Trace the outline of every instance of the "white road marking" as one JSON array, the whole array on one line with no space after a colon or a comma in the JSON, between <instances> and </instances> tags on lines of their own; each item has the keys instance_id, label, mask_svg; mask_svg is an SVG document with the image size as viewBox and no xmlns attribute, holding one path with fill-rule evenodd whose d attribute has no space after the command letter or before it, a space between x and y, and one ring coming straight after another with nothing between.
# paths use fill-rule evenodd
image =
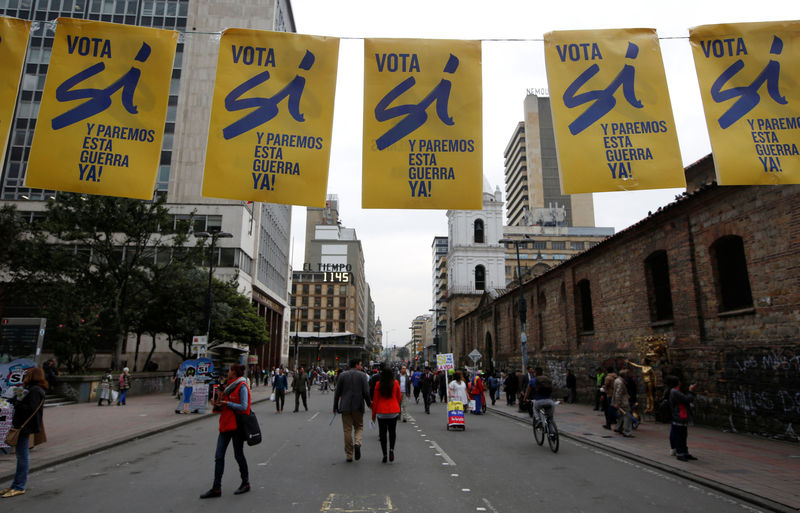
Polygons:
<instances>
[{"instance_id":1,"label":"white road marking","mask_svg":"<svg viewBox=\"0 0 800 513\"><path fill-rule=\"evenodd\" d=\"M432 441L430 443L434 446L439 456L441 456L446 462L442 464L456 466L456 464L436 442Z\"/></svg>"},{"instance_id":2,"label":"white road marking","mask_svg":"<svg viewBox=\"0 0 800 513\"><path fill-rule=\"evenodd\" d=\"M307 420L307 422L311 422L312 421L318 416L320 412L316 412L312 417Z\"/></svg>"},{"instance_id":3,"label":"white road marking","mask_svg":"<svg viewBox=\"0 0 800 513\"><path fill-rule=\"evenodd\" d=\"M492 506L488 500L489 499L483 498L482 499L482 500L490 510L494 513L499 513L497 509Z\"/></svg>"}]
</instances>

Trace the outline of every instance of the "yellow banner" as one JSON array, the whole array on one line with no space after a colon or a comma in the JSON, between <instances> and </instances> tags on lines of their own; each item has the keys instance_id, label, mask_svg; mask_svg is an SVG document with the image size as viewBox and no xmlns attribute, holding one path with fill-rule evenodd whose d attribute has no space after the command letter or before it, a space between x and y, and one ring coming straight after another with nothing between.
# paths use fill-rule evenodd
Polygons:
<instances>
[{"instance_id":1,"label":"yellow banner","mask_svg":"<svg viewBox=\"0 0 800 513\"><path fill-rule=\"evenodd\" d=\"M362 203L363 208L444 209L482 209L482 147L481 48L478 41L388 39L365 39L365 71Z\"/></svg>"},{"instance_id":2,"label":"yellow banner","mask_svg":"<svg viewBox=\"0 0 800 513\"><path fill-rule=\"evenodd\" d=\"M4 162L10 129L12 124L15 105L27 46L30 27L30 21L0 16L0 165Z\"/></svg>"},{"instance_id":3,"label":"yellow banner","mask_svg":"<svg viewBox=\"0 0 800 513\"><path fill-rule=\"evenodd\" d=\"M220 45L204 174L203 195L210 197L323 207L326 195L339 43L337 38L229 28L223 32Z\"/></svg>"},{"instance_id":4,"label":"yellow banner","mask_svg":"<svg viewBox=\"0 0 800 513\"><path fill-rule=\"evenodd\" d=\"M683 168L658 39L654 29L622 29L620 30L558 31L545 34L545 56L563 194L685 187Z\"/></svg>"},{"instance_id":5,"label":"yellow banner","mask_svg":"<svg viewBox=\"0 0 800 513\"><path fill-rule=\"evenodd\" d=\"M173 64L178 34L171 31L67 18L58 18L51 57L25 181L28 187L152 200L160 158Z\"/></svg>"},{"instance_id":6,"label":"yellow banner","mask_svg":"<svg viewBox=\"0 0 800 513\"><path fill-rule=\"evenodd\" d=\"M719 185L800 184L800 70L797 65L800 54L800 20L769 23L749 23L701 26L690 29L690 41L697 71Z\"/></svg>"}]
</instances>

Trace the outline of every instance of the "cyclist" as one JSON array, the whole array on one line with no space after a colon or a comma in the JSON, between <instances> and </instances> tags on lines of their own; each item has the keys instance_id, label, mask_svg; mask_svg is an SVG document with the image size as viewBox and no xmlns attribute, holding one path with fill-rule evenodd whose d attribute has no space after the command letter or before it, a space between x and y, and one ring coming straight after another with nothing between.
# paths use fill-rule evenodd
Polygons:
<instances>
[{"instance_id":1,"label":"cyclist","mask_svg":"<svg viewBox=\"0 0 800 513\"><path fill-rule=\"evenodd\" d=\"M534 378L529 381L524 398L526 402L531 395L533 400L533 410L535 422L539 422L539 410L544 409L547 415L548 421L552 421L553 417L555 404L552 398L552 381L550 377L543 375L543 369L537 366L534 370Z\"/></svg>"}]
</instances>

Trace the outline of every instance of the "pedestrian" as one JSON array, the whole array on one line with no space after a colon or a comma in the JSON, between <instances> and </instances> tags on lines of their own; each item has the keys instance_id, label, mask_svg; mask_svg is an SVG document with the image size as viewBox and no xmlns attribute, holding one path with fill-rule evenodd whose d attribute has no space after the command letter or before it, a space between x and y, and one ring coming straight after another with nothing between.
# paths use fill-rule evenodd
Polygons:
<instances>
[{"instance_id":1,"label":"pedestrian","mask_svg":"<svg viewBox=\"0 0 800 513\"><path fill-rule=\"evenodd\" d=\"M622 434L625 437L633 437L632 432L632 424L630 412L630 397L627 387L626 380L630 371L629 369L622 369L613 384L613 394L611 400L611 408L615 409L617 413L617 425L615 431Z\"/></svg>"},{"instance_id":2,"label":"pedestrian","mask_svg":"<svg viewBox=\"0 0 800 513\"><path fill-rule=\"evenodd\" d=\"M611 429L611 425L616 423L616 410L611 405L611 400L613 393L614 382L618 376L613 372L613 368L607 367L606 372L601 390L601 406L604 413L605 420L603 426L606 429Z\"/></svg>"},{"instance_id":3,"label":"pedestrian","mask_svg":"<svg viewBox=\"0 0 800 513\"><path fill-rule=\"evenodd\" d=\"M414 393L415 403L418 404L420 392L420 384L419 382L422 374L417 367L412 375L413 395Z\"/></svg>"},{"instance_id":4,"label":"pedestrian","mask_svg":"<svg viewBox=\"0 0 800 513\"><path fill-rule=\"evenodd\" d=\"M491 373L487 379L487 382L490 394L491 403L494 407L497 396L499 385L499 381L495 374L496 373Z\"/></svg>"},{"instance_id":5,"label":"pedestrian","mask_svg":"<svg viewBox=\"0 0 800 513\"><path fill-rule=\"evenodd\" d=\"M447 371L439 371L439 378L437 386L439 401L443 403L446 401L447 393Z\"/></svg>"},{"instance_id":6,"label":"pedestrian","mask_svg":"<svg viewBox=\"0 0 800 513\"><path fill-rule=\"evenodd\" d=\"M132 378L129 372L129 367L124 367L122 373L119 378L119 386L120 392L117 404L118 406L122 406L126 405L126 399L128 390L131 388L131 382Z\"/></svg>"},{"instance_id":7,"label":"pedestrian","mask_svg":"<svg viewBox=\"0 0 800 513\"><path fill-rule=\"evenodd\" d=\"M281 365L273 381L273 388L275 396L276 414L279 414L283 412L285 401L285 394L288 387L288 379L282 366Z\"/></svg>"},{"instance_id":8,"label":"pedestrian","mask_svg":"<svg viewBox=\"0 0 800 513\"><path fill-rule=\"evenodd\" d=\"M373 374L369 379L368 383L368 387L370 395L371 402L374 398L374 392L376 384L379 381L381 373L385 367L385 363L380 361L377 371L373 373Z\"/></svg>"},{"instance_id":9,"label":"pedestrian","mask_svg":"<svg viewBox=\"0 0 800 513\"><path fill-rule=\"evenodd\" d=\"M431 397L433 388L433 375L429 366L426 366L419 380L420 388L423 398L424 406L426 414L430 414Z\"/></svg>"},{"instance_id":10,"label":"pedestrian","mask_svg":"<svg viewBox=\"0 0 800 513\"><path fill-rule=\"evenodd\" d=\"M307 402L307 397L308 381L303 367L300 367L298 372L295 374L292 385L292 389L295 394L295 407L293 412L298 412L300 399L302 398L303 405L306 411L308 411Z\"/></svg>"},{"instance_id":11,"label":"pedestrian","mask_svg":"<svg viewBox=\"0 0 800 513\"><path fill-rule=\"evenodd\" d=\"M395 380L391 369L383 368L380 373L380 377L373 390L372 415L373 422L377 419L379 430L379 438L382 451L382 463L387 463L387 433L388 435L388 461L393 462L395 458L396 428L398 418L400 414L400 403L402 396L399 382Z\"/></svg>"},{"instance_id":12,"label":"pedestrian","mask_svg":"<svg viewBox=\"0 0 800 513\"><path fill-rule=\"evenodd\" d=\"M98 387L98 406L101 406L103 401L106 400L108 405L110 406L112 402L111 393L113 381L111 370L107 370L101 379L100 383Z\"/></svg>"},{"instance_id":13,"label":"pedestrian","mask_svg":"<svg viewBox=\"0 0 800 513\"><path fill-rule=\"evenodd\" d=\"M42 367L44 372L44 374L50 390L53 391L56 389L58 379L56 377L60 374L58 370L57 365L55 358L51 358L45 362Z\"/></svg>"},{"instance_id":14,"label":"pedestrian","mask_svg":"<svg viewBox=\"0 0 800 513\"><path fill-rule=\"evenodd\" d=\"M248 465L243 450L245 439L238 426L237 415L249 415L251 411L251 395L244 376L245 372L245 366L240 364L232 364L228 372L226 386L222 393L221 397L216 398L213 404L217 408L221 408L219 422L219 431L215 456L214 479L211 489L200 496L201 499L221 497L221 485L227 448L232 440L234 456L238 464L241 480L240 487L233 492L237 495L250 491Z\"/></svg>"},{"instance_id":15,"label":"pedestrian","mask_svg":"<svg viewBox=\"0 0 800 513\"><path fill-rule=\"evenodd\" d=\"M400 385L401 391L401 410L402 422L407 422L407 405L411 392L411 378L405 365L401 365L400 373L396 377Z\"/></svg>"},{"instance_id":16,"label":"pedestrian","mask_svg":"<svg viewBox=\"0 0 800 513\"><path fill-rule=\"evenodd\" d=\"M602 390L605 377L605 373L601 367L597 367L594 375L589 377L591 378L595 384L595 392L594 396L595 400L594 411L600 410L601 388Z\"/></svg>"},{"instance_id":17,"label":"pedestrian","mask_svg":"<svg viewBox=\"0 0 800 513\"><path fill-rule=\"evenodd\" d=\"M476 372L471 381L468 388L469 390L469 394L475 405L472 413L479 415L483 413L485 404L483 379L481 377L480 372Z\"/></svg>"},{"instance_id":18,"label":"pedestrian","mask_svg":"<svg viewBox=\"0 0 800 513\"><path fill-rule=\"evenodd\" d=\"M567 402L570 403L574 403L576 399L576 379L571 369L567 369L566 382L566 386L568 391Z\"/></svg>"},{"instance_id":19,"label":"pedestrian","mask_svg":"<svg viewBox=\"0 0 800 513\"><path fill-rule=\"evenodd\" d=\"M449 384L449 392L448 397L449 401L455 401L460 402L464 405L468 405L469 401L469 398L467 394L467 390L462 371L459 370L455 372L454 379Z\"/></svg>"},{"instance_id":20,"label":"pedestrian","mask_svg":"<svg viewBox=\"0 0 800 513\"><path fill-rule=\"evenodd\" d=\"M35 367L27 370L21 383L26 393L19 399L15 397L10 400L14 406L14 411L12 421L12 427L20 430L18 440L15 446L17 464L13 481L11 487L0 491L0 497L7 498L17 496L25 493L30 464L29 457L29 447L31 435L33 434L36 445L45 442L43 419L43 409L45 398L45 391L49 386L42 368Z\"/></svg>"},{"instance_id":21,"label":"pedestrian","mask_svg":"<svg viewBox=\"0 0 800 513\"><path fill-rule=\"evenodd\" d=\"M333 411L335 415L337 411L341 414L344 437L344 446L347 462L352 462L354 458L359 461L361 454L361 447L363 431L363 417L366 405L371 406L367 375L362 371L362 360L357 358L349 361L349 369L339 375L334 395Z\"/></svg>"},{"instance_id":22,"label":"pedestrian","mask_svg":"<svg viewBox=\"0 0 800 513\"><path fill-rule=\"evenodd\" d=\"M692 460L697 460L697 458L690 454L688 448L688 426L693 424L693 415L692 410L694 406L696 384L689 385L688 393L684 394L681 390L681 382L676 376L668 376L666 381L667 385L670 389L669 396L669 401L672 419L671 424L670 439L671 445L675 448L677 460L685 462Z\"/></svg>"},{"instance_id":23,"label":"pedestrian","mask_svg":"<svg viewBox=\"0 0 800 513\"><path fill-rule=\"evenodd\" d=\"M514 406L516 401L516 397L518 388L518 379L514 370L512 370L506 377L503 384L506 395L507 401L507 406Z\"/></svg>"},{"instance_id":24,"label":"pedestrian","mask_svg":"<svg viewBox=\"0 0 800 513\"><path fill-rule=\"evenodd\" d=\"M192 367L188 367L184 373L182 380L183 392L183 407L182 414L190 414L189 408L194 385L196 380L195 376L196 370Z\"/></svg>"}]
</instances>

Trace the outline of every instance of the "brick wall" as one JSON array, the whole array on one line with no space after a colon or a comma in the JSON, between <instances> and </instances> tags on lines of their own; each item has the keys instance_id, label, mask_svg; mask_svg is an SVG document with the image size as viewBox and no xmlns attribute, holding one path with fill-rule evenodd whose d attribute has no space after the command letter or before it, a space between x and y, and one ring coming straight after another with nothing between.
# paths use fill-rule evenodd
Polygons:
<instances>
[{"instance_id":1,"label":"brick wall","mask_svg":"<svg viewBox=\"0 0 800 513\"><path fill-rule=\"evenodd\" d=\"M795 430L800 428L800 209L800 186L704 187L660 210L647 218L522 286L527 306L528 358L551 374L557 386L562 387L567 367L577 375L579 398L588 403L593 397L593 384L589 377L598 365L622 367L627 359L641 361L635 341L644 337L663 336L668 342L669 352L655 364L660 394L666 374L675 373L686 383L697 382L698 399L695 417L698 422L799 441ZM497 369L521 367L520 326L517 308L519 289L511 289L493 301L486 295L475 309L454 320L453 331L461 346L488 354L490 339L492 354L483 361L485 369L491 357ZM727 235L741 236L752 295L752 307L723 312L711 244ZM666 251L673 308L672 320L652 321L645 261L654 251ZM582 280L588 280L591 293L593 331L582 331L580 296L575 286ZM706 166L713 166L709 157L692 166Z\"/></svg>"}]
</instances>

